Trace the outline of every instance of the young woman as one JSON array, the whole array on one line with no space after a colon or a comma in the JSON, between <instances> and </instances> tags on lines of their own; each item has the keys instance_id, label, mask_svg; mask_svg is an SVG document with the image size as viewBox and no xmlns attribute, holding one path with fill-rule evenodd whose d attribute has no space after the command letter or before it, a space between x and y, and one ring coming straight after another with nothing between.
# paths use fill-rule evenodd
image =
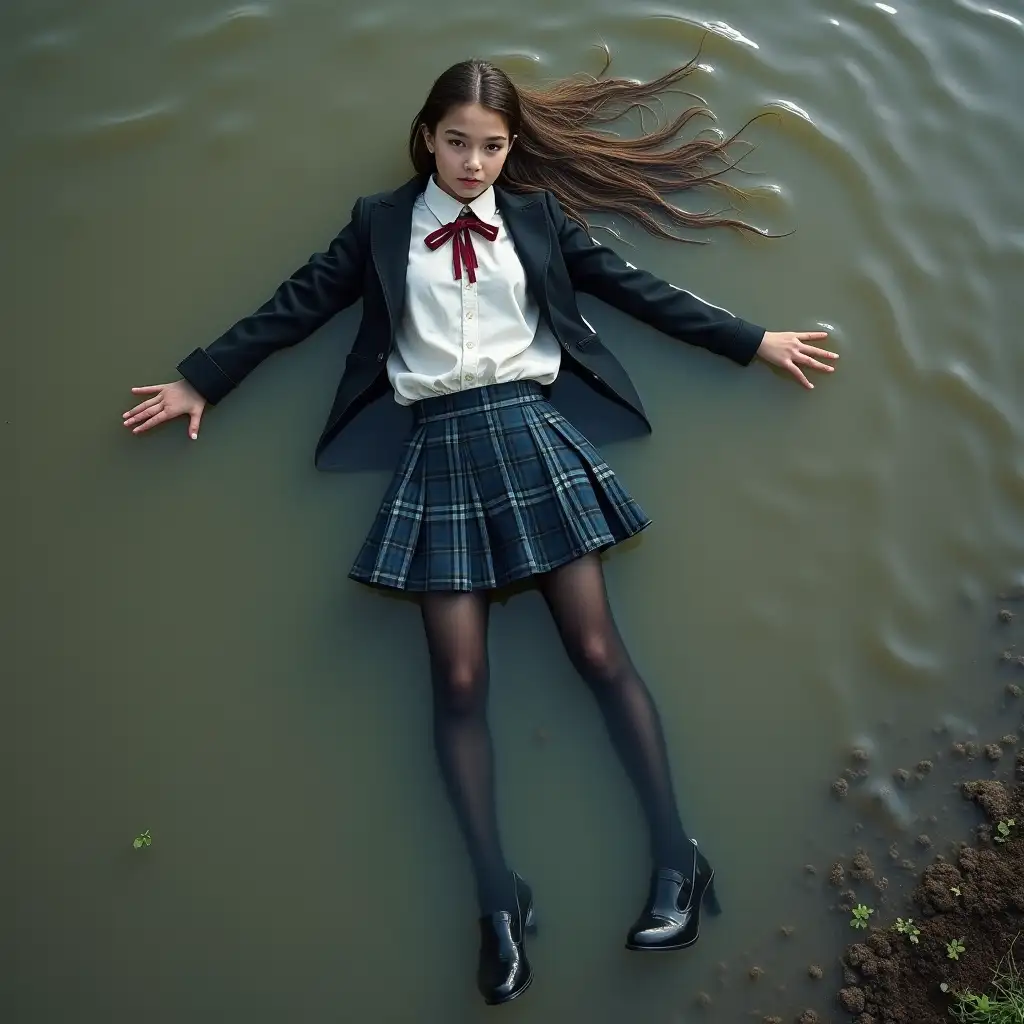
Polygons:
<instances>
[{"instance_id":1,"label":"young woman","mask_svg":"<svg viewBox=\"0 0 1024 1024\"><path fill-rule=\"evenodd\" d=\"M412 124L409 147L416 176L398 190L356 200L349 222L329 245L283 283L267 303L179 364L182 381L131 389L145 398L122 417L134 434L183 415L195 440L205 406L219 402L271 353L300 341L342 309L363 298L362 321L317 449L317 460L358 412L383 392L413 409L414 425L395 475L350 574L355 581L417 593L430 654L435 748L440 772L472 860L480 911L479 989L490 1005L520 996L533 979L523 938L534 922L532 889L506 864L495 807L492 742L486 715L489 592L519 578L535 577L571 659L598 702L612 742L634 786L649 827L652 868L648 901L625 939L630 950L679 950L697 941L702 906L715 913L714 870L680 823L659 715L619 636L607 598L599 552L648 527L649 520L590 443L547 402L548 388L560 372L575 372L604 396L648 420L626 372L580 316L574 294L584 290L673 336L748 365L755 357L789 371L807 388L806 368L830 372L836 354L811 346L826 334L766 331L628 264L588 235L584 209L629 215L654 234L676 238L672 226L742 224L726 218L683 213L662 196L697 183L718 184L729 141L674 142L690 111L656 132L626 140L590 127L669 88L692 69L692 63L648 84L601 78L565 80L544 91L519 90L503 72L481 60L451 66L438 78Z\"/></svg>"}]
</instances>

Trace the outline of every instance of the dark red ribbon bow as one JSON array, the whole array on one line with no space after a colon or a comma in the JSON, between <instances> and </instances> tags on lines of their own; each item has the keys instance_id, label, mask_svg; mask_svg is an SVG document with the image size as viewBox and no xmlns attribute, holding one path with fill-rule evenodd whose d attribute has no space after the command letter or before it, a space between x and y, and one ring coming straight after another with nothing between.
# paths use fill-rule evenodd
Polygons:
<instances>
[{"instance_id":1,"label":"dark red ribbon bow","mask_svg":"<svg viewBox=\"0 0 1024 1024\"><path fill-rule=\"evenodd\" d=\"M474 231L490 241L494 241L498 234L498 227L484 223L474 216L461 216L453 222L444 225L427 236L425 240L426 244L431 250L435 250L452 238L453 244L453 268L455 280L461 280L462 268L466 269L470 282L475 283L478 264L470 232Z\"/></svg>"}]
</instances>

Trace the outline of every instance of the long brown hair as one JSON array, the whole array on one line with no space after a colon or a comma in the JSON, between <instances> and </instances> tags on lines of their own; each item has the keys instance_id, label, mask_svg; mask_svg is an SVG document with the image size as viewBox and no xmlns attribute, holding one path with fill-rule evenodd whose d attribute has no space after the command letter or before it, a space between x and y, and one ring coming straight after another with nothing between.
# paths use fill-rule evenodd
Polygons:
<instances>
[{"instance_id":1,"label":"long brown hair","mask_svg":"<svg viewBox=\"0 0 1024 1024\"><path fill-rule=\"evenodd\" d=\"M703 185L732 197L746 195L720 176L739 162L731 151L741 131L727 137L676 139L683 128L696 117L714 118L703 102L691 107L649 132L643 130L643 111L654 113L648 102L671 90L696 69L697 58L647 83L603 76L610 62L610 54L600 76L580 75L540 88L517 87L504 71L478 58L454 64L436 79L424 104L412 122L409 145L412 164L421 175L435 171L434 158L425 145L422 128L434 133L438 122L455 106L474 102L503 116L515 141L498 182L515 193L550 189L570 217L589 229L584 211L619 214L632 219L653 235L683 241L700 241L679 235L675 229L728 226L762 234L758 228L722 212L690 213L669 202L665 196ZM613 122L634 108L641 112L641 135L627 139L594 126Z\"/></svg>"}]
</instances>

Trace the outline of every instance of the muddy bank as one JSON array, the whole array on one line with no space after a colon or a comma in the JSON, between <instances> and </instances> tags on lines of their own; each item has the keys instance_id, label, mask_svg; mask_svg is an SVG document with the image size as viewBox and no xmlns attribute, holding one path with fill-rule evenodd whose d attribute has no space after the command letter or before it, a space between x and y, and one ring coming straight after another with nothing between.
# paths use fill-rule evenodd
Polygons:
<instances>
[{"instance_id":1,"label":"muddy bank","mask_svg":"<svg viewBox=\"0 0 1024 1024\"><path fill-rule=\"evenodd\" d=\"M876 910L860 940L849 945L843 957L843 987L836 995L840 1006L860 1024L948 1024L954 992L988 993L994 968L1006 956L1018 935L1024 932L1024 752L1016 756L1014 779L1003 782L987 779L962 782L962 797L977 804L983 818L971 843L963 843L948 856L937 855L921 874L901 920L914 922L897 931L897 916L890 908ZM849 876L854 888L843 893L847 905L872 905L869 869L862 858L855 857ZM1024 955L1024 949L1019 942L1015 951L1019 961Z\"/></svg>"}]
</instances>

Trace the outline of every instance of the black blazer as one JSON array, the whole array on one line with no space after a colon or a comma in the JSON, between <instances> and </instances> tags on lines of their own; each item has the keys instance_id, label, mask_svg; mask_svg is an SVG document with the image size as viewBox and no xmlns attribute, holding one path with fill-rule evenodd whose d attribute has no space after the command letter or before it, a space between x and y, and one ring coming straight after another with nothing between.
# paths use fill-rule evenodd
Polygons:
<instances>
[{"instance_id":1,"label":"black blazer","mask_svg":"<svg viewBox=\"0 0 1024 1024\"><path fill-rule=\"evenodd\" d=\"M324 253L315 254L254 313L238 322L205 349L197 348L178 365L179 372L210 403L215 405L271 353L301 341L341 310L363 298L362 319L315 453L316 466L333 439L373 400L390 391L385 365L403 312L413 204L426 185L426 177L415 177L397 190L357 199L348 222ZM626 371L579 314L575 291L586 291L663 332L746 365L753 359L765 330L629 264L608 247L595 242L561 207L551 192L515 194L495 186L496 202L522 263L529 289L562 349L562 368L576 373L600 393L631 411L651 430L640 399Z\"/></svg>"}]
</instances>

